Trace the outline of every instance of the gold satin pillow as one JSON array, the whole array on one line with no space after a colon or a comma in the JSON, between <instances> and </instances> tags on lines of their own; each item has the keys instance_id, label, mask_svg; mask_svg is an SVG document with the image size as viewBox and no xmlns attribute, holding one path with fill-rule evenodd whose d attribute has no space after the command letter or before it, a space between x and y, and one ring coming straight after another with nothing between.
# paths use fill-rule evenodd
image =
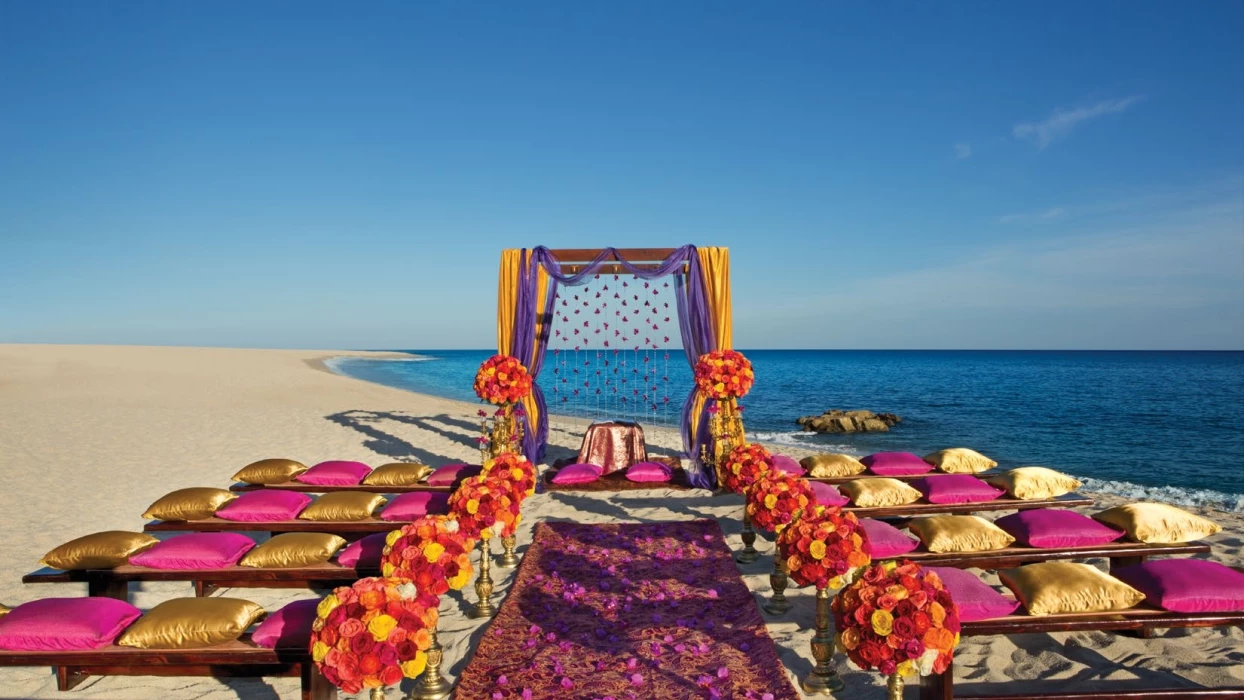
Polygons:
<instances>
[{"instance_id":1,"label":"gold satin pillow","mask_svg":"<svg viewBox=\"0 0 1244 700\"><path fill-rule=\"evenodd\" d=\"M142 616L127 629L117 641L117 645L148 649L185 649L213 646L236 640L253 624L265 615L264 609L254 603L240 599L211 597L207 598L180 598L161 603Z\"/></svg>"},{"instance_id":2,"label":"gold satin pillow","mask_svg":"<svg viewBox=\"0 0 1244 700\"><path fill-rule=\"evenodd\" d=\"M1130 609L1146 599L1143 593L1087 564L1068 562L1043 562L997 572L1000 579L1015 595L1031 616L1075 613L1104 612Z\"/></svg>"},{"instance_id":3,"label":"gold satin pillow","mask_svg":"<svg viewBox=\"0 0 1244 700\"><path fill-rule=\"evenodd\" d=\"M362 484L377 486L411 486L419 484L433 471L432 467L423 464L398 462L381 465L373 470L363 479Z\"/></svg>"},{"instance_id":4,"label":"gold satin pillow","mask_svg":"<svg viewBox=\"0 0 1244 700\"><path fill-rule=\"evenodd\" d=\"M1006 490L1012 497L1023 500L1032 500L1058 497L1072 492L1083 484L1077 479L1045 467L1030 466L1019 468L985 479L988 483Z\"/></svg>"},{"instance_id":5,"label":"gold satin pillow","mask_svg":"<svg viewBox=\"0 0 1244 700\"><path fill-rule=\"evenodd\" d=\"M811 478L822 478L852 476L864 473L867 467L850 455L833 453L808 456L800 460L800 464L807 472L807 476Z\"/></svg>"},{"instance_id":6,"label":"gold satin pillow","mask_svg":"<svg viewBox=\"0 0 1244 700\"><path fill-rule=\"evenodd\" d=\"M260 568L290 568L320 564L329 560L346 542L343 538L337 535L321 533L285 533L276 536L250 550L239 562L240 566Z\"/></svg>"},{"instance_id":7,"label":"gold satin pillow","mask_svg":"<svg viewBox=\"0 0 1244 700\"><path fill-rule=\"evenodd\" d=\"M1160 543L1169 544L1195 541L1220 532L1222 527L1210 520L1167 504L1153 503L1133 503L1109 509L1093 516L1098 521L1126 532L1131 539L1144 543Z\"/></svg>"},{"instance_id":8,"label":"gold satin pillow","mask_svg":"<svg viewBox=\"0 0 1244 700\"><path fill-rule=\"evenodd\" d=\"M0 604L0 617L2 617L13 610L7 606Z\"/></svg>"},{"instance_id":9,"label":"gold satin pillow","mask_svg":"<svg viewBox=\"0 0 1244 700\"><path fill-rule=\"evenodd\" d=\"M375 510L386 503L386 498L376 493L339 491L326 493L317 498L298 514L298 519L317 521L326 521L339 522L363 520L372 517Z\"/></svg>"},{"instance_id":10,"label":"gold satin pillow","mask_svg":"<svg viewBox=\"0 0 1244 700\"><path fill-rule=\"evenodd\" d=\"M997 462L973 450L966 448L949 448L926 455L923 459L942 472L956 474L978 474L997 466Z\"/></svg>"},{"instance_id":11,"label":"gold satin pillow","mask_svg":"<svg viewBox=\"0 0 1244 700\"><path fill-rule=\"evenodd\" d=\"M129 557L146 550L158 544L159 540L149 534L123 531L105 531L78 538L65 543L48 552L40 561L42 565L62 570L110 569L127 563Z\"/></svg>"},{"instance_id":12,"label":"gold satin pillow","mask_svg":"<svg viewBox=\"0 0 1244 700\"><path fill-rule=\"evenodd\" d=\"M839 486L839 490L845 494L856 507L878 507L904 505L913 503L923 497L922 493L908 484L893 478L863 478L850 481Z\"/></svg>"},{"instance_id":13,"label":"gold satin pillow","mask_svg":"<svg viewBox=\"0 0 1244 700\"><path fill-rule=\"evenodd\" d=\"M919 538L929 552L971 552L995 550L1007 547L1014 542L1015 538L988 520L975 515L945 515L914 519L909 525L909 530Z\"/></svg>"},{"instance_id":14,"label":"gold satin pillow","mask_svg":"<svg viewBox=\"0 0 1244 700\"><path fill-rule=\"evenodd\" d=\"M175 521L198 520L212 517L217 509L237 498L237 494L219 488L199 487L191 487L177 490L167 494L156 501L143 513L142 518Z\"/></svg>"},{"instance_id":15,"label":"gold satin pillow","mask_svg":"<svg viewBox=\"0 0 1244 700\"><path fill-rule=\"evenodd\" d=\"M276 484L288 482L307 470L307 466L294 460L282 459L265 459L253 463L243 468L232 477L233 480L250 484Z\"/></svg>"}]
</instances>

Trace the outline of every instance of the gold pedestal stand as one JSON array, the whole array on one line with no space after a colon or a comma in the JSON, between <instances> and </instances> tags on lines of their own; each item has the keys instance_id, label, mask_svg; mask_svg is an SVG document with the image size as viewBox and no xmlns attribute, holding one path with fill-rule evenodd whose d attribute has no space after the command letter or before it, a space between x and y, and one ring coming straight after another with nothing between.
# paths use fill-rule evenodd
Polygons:
<instances>
[{"instance_id":1,"label":"gold pedestal stand","mask_svg":"<svg viewBox=\"0 0 1244 700\"><path fill-rule=\"evenodd\" d=\"M743 521L742 540L744 547L740 552L735 555L736 562L744 564L750 564L757 560L759 553L754 547L757 536L745 507L744 510Z\"/></svg>"},{"instance_id":2,"label":"gold pedestal stand","mask_svg":"<svg viewBox=\"0 0 1244 700\"><path fill-rule=\"evenodd\" d=\"M443 658L443 650L438 640L436 629L432 629L431 645L427 653L427 664L425 670L416 681L410 693L411 700L444 700L449 697L453 686L441 675L440 668Z\"/></svg>"},{"instance_id":3,"label":"gold pedestal stand","mask_svg":"<svg viewBox=\"0 0 1244 700\"><path fill-rule=\"evenodd\" d=\"M826 588L817 589L816 600L815 633L811 643L812 654L816 662L811 674L801 681L801 687L806 694L827 696L843 689L844 684L834 670L831 664L834 651L834 640L830 630L831 613L830 608L830 590Z\"/></svg>"},{"instance_id":4,"label":"gold pedestal stand","mask_svg":"<svg viewBox=\"0 0 1244 700\"><path fill-rule=\"evenodd\" d=\"M898 673L889 676L887 687L887 700L903 700L904 682L902 676Z\"/></svg>"},{"instance_id":5,"label":"gold pedestal stand","mask_svg":"<svg viewBox=\"0 0 1244 700\"><path fill-rule=\"evenodd\" d=\"M491 600L493 589L493 583L490 573L490 562L491 556L489 540L481 539L479 543L480 560L478 576L474 586L479 601L468 611L468 616L472 618L480 618L491 617L496 613L496 609Z\"/></svg>"},{"instance_id":6,"label":"gold pedestal stand","mask_svg":"<svg viewBox=\"0 0 1244 700\"><path fill-rule=\"evenodd\" d=\"M785 561L779 550L774 556L774 570L770 577L770 582L773 593L769 602L762 607L765 611L773 615L782 615L790 609L790 604L786 598L784 592L788 583L787 569Z\"/></svg>"},{"instance_id":7,"label":"gold pedestal stand","mask_svg":"<svg viewBox=\"0 0 1244 700\"><path fill-rule=\"evenodd\" d=\"M480 445L481 463L494 459L502 453L519 453L523 437L523 429L515 414L515 404L508 403L502 405L500 409L501 415L494 415L483 418L481 425L481 434L487 439L482 439Z\"/></svg>"},{"instance_id":8,"label":"gold pedestal stand","mask_svg":"<svg viewBox=\"0 0 1244 700\"><path fill-rule=\"evenodd\" d=\"M515 551L516 545L516 535L508 535L501 538L503 550L503 554L498 561L498 565L504 568L512 568L517 566L520 560Z\"/></svg>"}]
</instances>

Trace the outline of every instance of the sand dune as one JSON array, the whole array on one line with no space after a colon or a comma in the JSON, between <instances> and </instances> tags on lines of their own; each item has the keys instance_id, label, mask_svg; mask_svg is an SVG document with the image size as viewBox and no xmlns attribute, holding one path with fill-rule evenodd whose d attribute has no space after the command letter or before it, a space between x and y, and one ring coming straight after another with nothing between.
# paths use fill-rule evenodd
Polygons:
<instances>
[{"instance_id":1,"label":"sand dune","mask_svg":"<svg viewBox=\"0 0 1244 700\"><path fill-rule=\"evenodd\" d=\"M165 492L185 486L224 486L236 468L262 457L289 457L309 463L332 458L368 461L421 460L434 464L476 458L476 406L397 390L331 374L319 361L342 352L123 347L0 345L0 509L9 536L0 539L0 602L12 605L40 597L85 595L85 585L25 586L18 582L47 550L66 540L103 529L140 529L142 509ZM957 653L958 680L1000 687L1014 680L1051 679L1041 687L1089 689L1098 681L1123 679L1135 686L1244 685L1244 633L1239 630L1170 631L1148 641L1106 633L1033 635L966 640ZM741 497L656 489L618 494L541 493L527 502L519 552L529 540L531 523L544 519L602 522L718 518L732 545L738 546ZM0 697L169 698L240 698L266 700L298 697L297 682L289 679L231 680L160 678L106 678L89 680L69 697L58 694L49 669L0 669ZM793 611L769 626L792 678L811 669L812 592L792 589ZM483 623L465 618L462 595L452 594L443 601L441 636L450 677L463 667ZM1214 558L1236 566L1243 564L1244 518L1236 514L1206 513L1227 528L1212 540ZM234 589L221 594L249 599L273 609L288 601L315 595L308 591ZM167 583L145 585L133 598L142 609L190 592L189 584ZM879 677L849 669L839 662L851 697L883 698ZM554 424L550 460L577 450L581 426ZM770 558L742 568L746 581L759 598L768 597ZM647 431L650 446L674 451L678 439L671 431ZM507 589L513 572L495 568L499 600ZM1121 500L1102 495L1099 509ZM763 538L756 545L767 554L773 549Z\"/></svg>"}]
</instances>

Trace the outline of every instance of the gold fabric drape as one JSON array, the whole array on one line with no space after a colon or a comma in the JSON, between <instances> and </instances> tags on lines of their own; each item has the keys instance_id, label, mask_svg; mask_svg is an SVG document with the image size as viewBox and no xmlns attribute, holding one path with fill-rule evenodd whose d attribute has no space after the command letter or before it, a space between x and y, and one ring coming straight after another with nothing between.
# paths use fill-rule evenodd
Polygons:
<instances>
[{"instance_id":1,"label":"gold fabric drape","mask_svg":"<svg viewBox=\"0 0 1244 700\"><path fill-rule=\"evenodd\" d=\"M514 355L513 340L514 327L517 311L517 298L520 281L523 273L531 261L532 252L528 250L525 255L523 249L506 249L502 251L499 275L497 349L499 354ZM550 279L542 265L537 272L536 325L532 358L539 343L540 334L547 319L543 319L543 311L547 297ZM528 417L528 424L533 431L539 420L539 412L534 397L530 395L522 401Z\"/></svg>"},{"instance_id":2,"label":"gold fabric drape","mask_svg":"<svg viewBox=\"0 0 1244 700\"><path fill-rule=\"evenodd\" d=\"M701 267L701 271L705 286L705 295L709 313L712 319L717 351L732 349L732 315L729 270L729 250L723 247L705 247L697 249Z\"/></svg>"}]
</instances>

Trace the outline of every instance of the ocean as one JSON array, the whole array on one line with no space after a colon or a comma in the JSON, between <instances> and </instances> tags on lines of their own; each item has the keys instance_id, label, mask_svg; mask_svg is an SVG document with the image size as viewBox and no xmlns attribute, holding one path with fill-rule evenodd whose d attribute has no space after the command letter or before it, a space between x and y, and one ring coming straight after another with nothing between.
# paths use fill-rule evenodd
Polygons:
<instances>
[{"instance_id":1,"label":"ocean","mask_svg":"<svg viewBox=\"0 0 1244 700\"><path fill-rule=\"evenodd\" d=\"M1244 352L990 351L885 351L743 350L755 366L756 384L744 400L746 431L755 440L861 455L879 451L907 451L923 454L945 447L968 446L994 458L1003 467L1043 465L1081 477L1089 490L1244 512ZM335 358L328 365L341 374L412 391L475 402L471 384L477 367L491 351L402 351L412 354L411 361ZM801 432L794 419L834 408L893 412L904 420L886 433L824 435ZM681 349L669 350L667 391L680 407L692 376ZM540 381L548 396L559 381L550 368L569 372L574 360L548 359ZM576 415L575 404L552 399L563 414ZM666 362L660 351L651 353L653 363Z\"/></svg>"}]
</instances>

